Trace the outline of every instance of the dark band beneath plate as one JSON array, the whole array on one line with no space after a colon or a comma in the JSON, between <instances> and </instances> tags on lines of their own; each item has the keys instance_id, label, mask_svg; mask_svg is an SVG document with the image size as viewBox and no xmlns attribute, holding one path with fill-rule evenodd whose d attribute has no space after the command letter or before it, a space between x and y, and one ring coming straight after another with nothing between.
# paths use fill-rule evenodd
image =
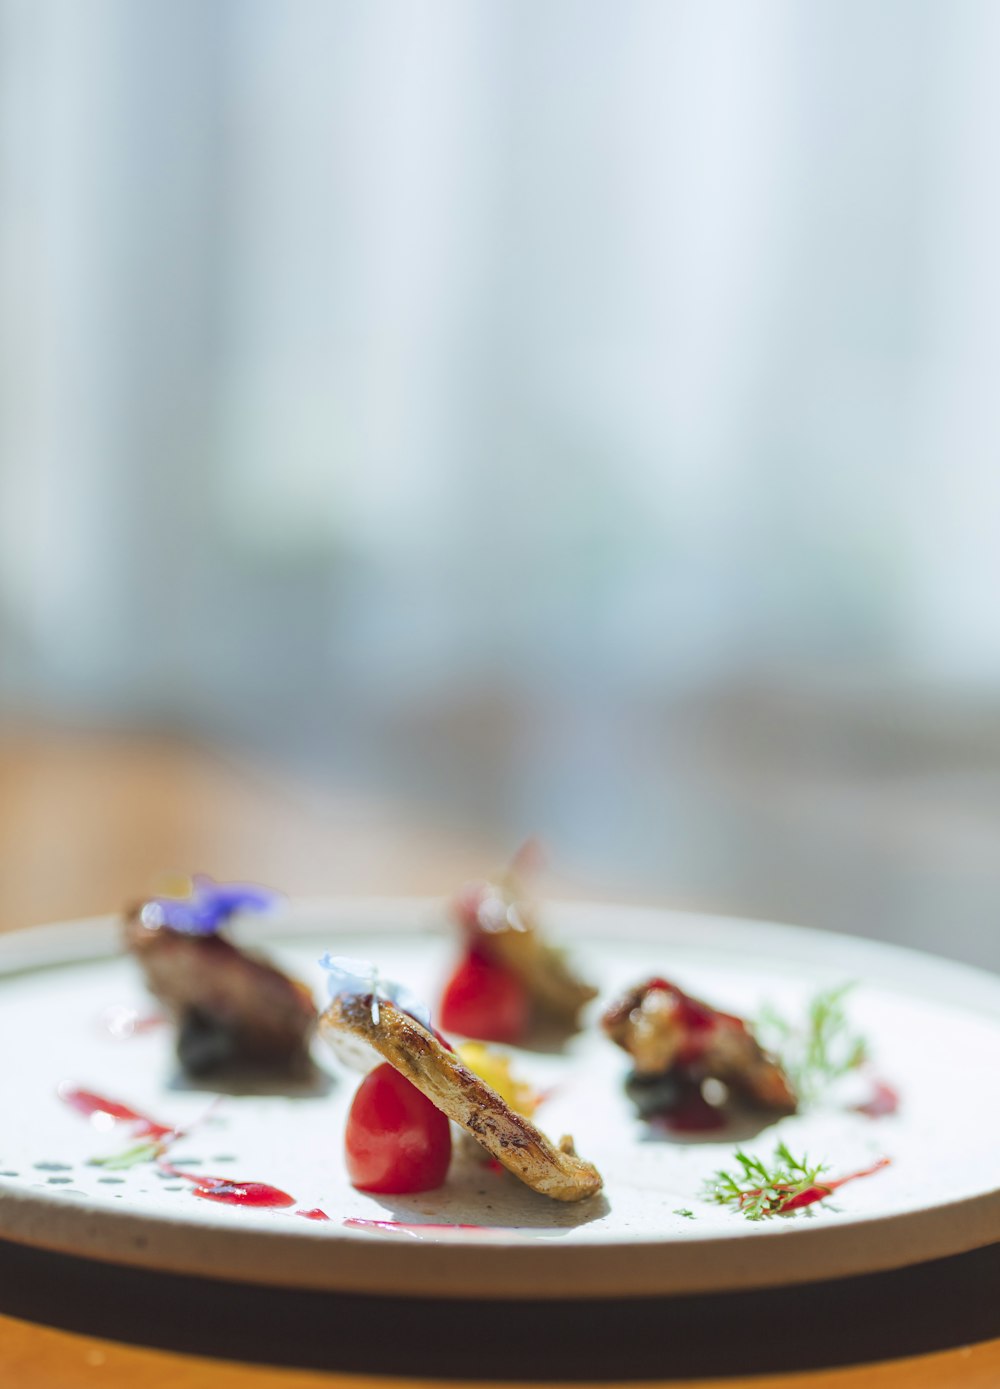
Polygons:
<instances>
[{"instance_id":1,"label":"dark band beneath plate","mask_svg":"<svg viewBox=\"0 0 1000 1389\"><path fill-rule=\"evenodd\" d=\"M236 1285L92 1262L0 1241L0 1312L79 1333L202 1356L342 1372L469 1380L511 1379L570 1380L676 1379L789 1372L892 1359L962 1346L1000 1336L1000 1245L892 1272L782 1289L659 1299L482 1303L441 1299L384 1298Z\"/></svg>"}]
</instances>

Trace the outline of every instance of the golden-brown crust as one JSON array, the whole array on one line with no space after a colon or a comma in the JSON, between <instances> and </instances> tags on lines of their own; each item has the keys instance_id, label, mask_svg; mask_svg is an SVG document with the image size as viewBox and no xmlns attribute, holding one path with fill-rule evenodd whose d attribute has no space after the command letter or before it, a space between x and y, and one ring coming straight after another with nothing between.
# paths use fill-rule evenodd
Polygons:
<instances>
[{"instance_id":1,"label":"golden-brown crust","mask_svg":"<svg viewBox=\"0 0 1000 1389\"><path fill-rule=\"evenodd\" d=\"M594 1166L576 1156L571 1139L564 1137L556 1147L530 1120L516 1112L487 1084L421 1024L386 1000L378 1000L378 1023L373 1018L371 994L338 996L320 1016L319 1027L334 1046L343 1034L366 1041L446 1115L472 1135L498 1162L532 1189L553 1199L574 1203L599 1192L603 1181Z\"/></svg>"}]
</instances>

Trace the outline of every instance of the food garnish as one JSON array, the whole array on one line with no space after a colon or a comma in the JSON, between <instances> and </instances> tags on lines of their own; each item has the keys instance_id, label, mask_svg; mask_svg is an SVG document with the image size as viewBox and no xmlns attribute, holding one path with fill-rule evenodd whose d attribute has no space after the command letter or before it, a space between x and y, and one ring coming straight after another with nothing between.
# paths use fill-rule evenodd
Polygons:
<instances>
[{"instance_id":1,"label":"food garnish","mask_svg":"<svg viewBox=\"0 0 1000 1389\"><path fill-rule=\"evenodd\" d=\"M817 992L810 1001L804 1021L792 1022L769 1004L762 1008L757 1025L759 1033L778 1056L804 1102L813 1102L833 1083L862 1066L869 1056L867 1041L852 1025L844 1005L845 998L855 986L852 981Z\"/></svg>"},{"instance_id":2,"label":"food garnish","mask_svg":"<svg viewBox=\"0 0 1000 1389\"><path fill-rule=\"evenodd\" d=\"M153 897L145 901L139 910L139 917L143 926L152 931L162 927L192 935L211 935L216 933L236 915L241 912L262 913L272 911L281 901L280 895L272 890L254 885L217 883L207 875L194 874L185 890L174 895Z\"/></svg>"},{"instance_id":3,"label":"food garnish","mask_svg":"<svg viewBox=\"0 0 1000 1389\"><path fill-rule=\"evenodd\" d=\"M705 1199L724 1205L731 1205L748 1219L756 1221L774 1215L789 1214L824 1200L845 1183L876 1173L889 1164L890 1159L883 1157L870 1167L840 1178L820 1180L820 1175L829 1169L825 1163L810 1163L807 1157L795 1158L783 1142L778 1144L770 1164L739 1149L734 1155L739 1169L734 1173L720 1169L705 1185Z\"/></svg>"},{"instance_id":4,"label":"food garnish","mask_svg":"<svg viewBox=\"0 0 1000 1389\"><path fill-rule=\"evenodd\" d=\"M517 1112L530 1119L545 1097L532 1086L512 1074L510 1057L495 1051L480 1042L465 1042L458 1046L457 1050L462 1062L489 1085Z\"/></svg>"}]
</instances>

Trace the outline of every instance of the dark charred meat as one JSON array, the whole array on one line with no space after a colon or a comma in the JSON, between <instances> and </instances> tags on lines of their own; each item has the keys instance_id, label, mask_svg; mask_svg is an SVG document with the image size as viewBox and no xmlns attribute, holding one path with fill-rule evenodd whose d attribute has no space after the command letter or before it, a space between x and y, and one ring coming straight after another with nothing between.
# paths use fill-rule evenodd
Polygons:
<instances>
[{"instance_id":1,"label":"dark charred meat","mask_svg":"<svg viewBox=\"0 0 1000 1389\"><path fill-rule=\"evenodd\" d=\"M221 901L215 901L213 914L205 879L201 879L190 899L153 899L126 913L125 944L142 969L149 990L169 1012L177 1027L177 1056L187 1073L197 1077L239 1066L292 1074L305 1069L317 1012L310 991L258 954L243 950L219 932L226 920L247 902L234 899L234 891L217 884Z\"/></svg>"}]
</instances>

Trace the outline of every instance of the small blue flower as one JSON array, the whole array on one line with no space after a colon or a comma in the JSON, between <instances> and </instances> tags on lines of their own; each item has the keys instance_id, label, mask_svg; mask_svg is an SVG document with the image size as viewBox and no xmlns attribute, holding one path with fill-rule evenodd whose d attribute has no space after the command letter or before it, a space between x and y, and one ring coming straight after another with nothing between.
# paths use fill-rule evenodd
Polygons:
<instances>
[{"instance_id":1,"label":"small blue flower","mask_svg":"<svg viewBox=\"0 0 1000 1389\"><path fill-rule=\"evenodd\" d=\"M374 964L354 958L325 954L318 963L328 971L328 986L331 999L342 997L353 997L370 994L373 1001L373 1021L378 1022L377 1000L389 1001L427 1028L431 1026L430 1011L409 988L381 975Z\"/></svg>"},{"instance_id":2,"label":"small blue flower","mask_svg":"<svg viewBox=\"0 0 1000 1389\"><path fill-rule=\"evenodd\" d=\"M194 875L191 894L185 898L156 897L146 902L141 910L141 921L150 929L162 927L193 935L213 935L238 912L267 912L281 900L279 894L268 889L250 885L217 883L205 875Z\"/></svg>"}]
</instances>

